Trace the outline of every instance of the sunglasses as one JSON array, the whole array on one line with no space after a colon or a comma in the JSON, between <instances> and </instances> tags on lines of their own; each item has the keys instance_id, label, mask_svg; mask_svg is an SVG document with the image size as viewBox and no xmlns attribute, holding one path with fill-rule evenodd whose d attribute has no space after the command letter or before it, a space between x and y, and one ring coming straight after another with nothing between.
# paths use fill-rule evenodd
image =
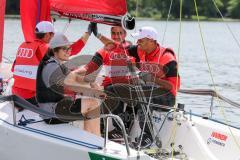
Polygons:
<instances>
[{"instance_id":1,"label":"sunglasses","mask_svg":"<svg viewBox=\"0 0 240 160\"><path fill-rule=\"evenodd\" d=\"M126 33L123 32L111 32L112 35L122 35Z\"/></svg>"},{"instance_id":2,"label":"sunglasses","mask_svg":"<svg viewBox=\"0 0 240 160\"><path fill-rule=\"evenodd\" d=\"M52 36L54 36L54 32L50 32L48 33Z\"/></svg>"},{"instance_id":3,"label":"sunglasses","mask_svg":"<svg viewBox=\"0 0 240 160\"><path fill-rule=\"evenodd\" d=\"M73 48L65 46L60 48L64 50L64 51L68 51L72 49Z\"/></svg>"}]
</instances>

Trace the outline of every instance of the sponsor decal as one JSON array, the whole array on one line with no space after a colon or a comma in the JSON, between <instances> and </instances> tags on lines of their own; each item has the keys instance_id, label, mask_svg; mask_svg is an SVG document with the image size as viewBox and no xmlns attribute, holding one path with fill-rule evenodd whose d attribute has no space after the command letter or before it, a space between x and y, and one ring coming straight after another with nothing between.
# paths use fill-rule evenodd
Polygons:
<instances>
[{"instance_id":1,"label":"sponsor decal","mask_svg":"<svg viewBox=\"0 0 240 160\"><path fill-rule=\"evenodd\" d=\"M220 146L225 147L225 143L219 141L214 139L215 138L208 138L207 143L209 146L212 142L213 143Z\"/></svg>"},{"instance_id":2,"label":"sponsor decal","mask_svg":"<svg viewBox=\"0 0 240 160\"><path fill-rule=\"evenodd\" d=\"M158 111L153 111L152 115L152 119L154 123L160 123L165 117L165 115Z\"/></svg>"},{"instance_id":3,"label":"sponsor decal","mask_svg":"<svg viewBox=\"0 0 240 160\"><path fill-rule=\"evenodd\" d=\"M106 76L111 77L119 77L126 76L130 76L130 73L128 67L124 66L105 66L106 68Z\"/></svg>"},{"instance_id":4,"label":"sponsor decal","mask_svg":"<svg viewBox=\"0 0 240 160\"><path fill-rule=\"evenodd\" d=\"M110 60L126 60L130 58L130 56L129 58L126 54L122 53L124 54L112 52L110 55ZM125 62L126 64L126 61Z\"/></svg>"},{"instance_id":5,"label":"sponsor decal","mask_svg":"<svg viewBox=\"0 0 240 160\"><path fill-rule=\"evenodd\" d=\"M74 17L75 18L86 19L95 20L99 20L103 21L104 20L104 16L100 14L83 14L73 13L69 13L63 12L65 13L61 13L65 16Z\"/></svg>"},{"instance_id":6,"label":"sponsor decal","mask_svg":"<svg viewBox=\"0 0 240 160\"><path fill-rule=\"evenodd\" d=\"M148 72L158 74L156 73L161 74L162 73L163 75L163 70L161 66L162 65L160 65L156 63L140 63L140 70L143 72Z\"/></svg>"},{"instance_id":7,"label":"sponsor decal","mask_svg":"<svg viewBox=\"0 0 240 160\"><path fill-rule=\"evenodd\" d=\"M17 53L17 57L24 58L28 58L28 59L32 58L34 54L33 49L25 48L19 48Z\"/></svg>"},{"instance_id":8,"label":"sponsor decal","mask_svg":"<svg viewBox=\"0 0 240 160\"><path fill-rule=\"evenodd\" d=\"M216 132L212 132L211 137L213 137L219 140L226 141L228 137L227 136Z\"/></svg>"},{"instance_id":9,"label":"sponsor decal","mask_svg":"<svg viewBox=\"0 0 240 160\"><path fill-rule=\"evenodd\" d=\"M156 123L160 123L161 121L161 117L155 116L152 117L154 122Z\"/></svg>"},{"instance_id":10,"label":"sponsor decal","mask_svg":"<svg viewBox=\"0 0 240 160\"><path fill-rule=\"evenodd\" d=\"M30 79L36 79L37 71L38 66L22 65L16 65L14 68L14 75Z\"/></svg>"},{"instance_id":11,"label":"sponsor decal","mask_svg":"<svg viewBox=\"0 0 240 160\"><path fill-rule=\"evenodd\" d=\"M228 137L226 135L216 132L212 132L211 136L212 137L208 138L207 143L208 145L212 144L212 143L220 146L225 147L225 143Z\"/></svg>"},{"instance_id":12,"label":"sponsor decal","mask_svg":"<svg viewBox=\"0 0 240 160\"><path fill-rule=\"evenodd\" d=\"M101 155L94 153L89 152L89 154L90 160L121 160L119 159L114 158Z\"/></svg>"}]
</instances>

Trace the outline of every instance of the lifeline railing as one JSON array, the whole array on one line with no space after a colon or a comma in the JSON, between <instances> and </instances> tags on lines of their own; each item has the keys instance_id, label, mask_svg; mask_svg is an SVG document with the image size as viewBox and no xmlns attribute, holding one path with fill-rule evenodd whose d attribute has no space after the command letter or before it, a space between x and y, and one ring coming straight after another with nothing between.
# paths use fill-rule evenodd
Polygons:
<instances>
[{"instance_id":1,"label":"lifeline railing","mask_svg":"<svg viewBox=\"0 0 240 160\"><path fill-rule=\"evenodd\" d=\"M108 148L107 147L106 144L107 146L108 136L108 119L111 118L112 118L119 123L120 127L121 127L123 134L123 136L127 152L128 156L130 156L129 142L128 144L128 142L126 130L124 124L122 120L119 116L111 114L103 114L99 117L105 119L106 123L105 124L105 129L104 144L104 149Z\"/></svg>"},{"instance_id":2,"label":"lifeline railing","mask_svg":"<svg viewBox=\"0 0 240 160\"><path fill-rule=\"evenodd\" d=\"M211 101L210 112L210 116L212 119L213 111L213 104L214 98L218 98L223 101L235 107L240 109L240 104L233 101L219 94L213 90L209 89L180 89L178 92L185 94L201 95L210 96L212 97Z\"/></svg>"},{"instance_id":3,"label":"lifeline railing","mask_svg":"<svg viewBox=\"0 0 240 160\"><path fill-rule=\"evenodd\" d=\"M48 112L43 110L36 106L30 103L22 98L15 95L12 95L8 96L0 96L0 102L4 102L7 101L11 103L12 103L13 117L13 122L14 126L17 126L16 116L16 112L15 105L17 105L34 112L36 113L50 117L54 117L59 118L71 120L79 120L80 116L76 114L72 116L59 115L57 116L53 113ZM130 156L130 149L127 137L126 130L124 124L122 120L119 116L111 114L103 114L99 117L105 119L108 124L108 118L112 118L117 121L117 122L120 126L122 130L127 153L128 156ZM108 126L106 123L105 128L105 134L104 143L104 147L105 151L107 149L108 133Z\"/></svg>"}]
</instances>

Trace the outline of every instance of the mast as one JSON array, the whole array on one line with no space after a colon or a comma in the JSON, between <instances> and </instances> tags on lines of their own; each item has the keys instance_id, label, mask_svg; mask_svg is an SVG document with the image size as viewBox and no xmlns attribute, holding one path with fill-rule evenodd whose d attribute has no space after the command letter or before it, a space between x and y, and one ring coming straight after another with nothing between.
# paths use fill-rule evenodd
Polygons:
<instances>
[{"instance_id":1,"label":"mast","mask_svg":"<svg viewBox=\"0 0 240 160\"><path fill-rule=\"evenodd\" d=\"M4 18L5 14L6 0L0 0L0 64L2 61L3 47L3 43L4 29Z\"/></svg>"}]
</instances>

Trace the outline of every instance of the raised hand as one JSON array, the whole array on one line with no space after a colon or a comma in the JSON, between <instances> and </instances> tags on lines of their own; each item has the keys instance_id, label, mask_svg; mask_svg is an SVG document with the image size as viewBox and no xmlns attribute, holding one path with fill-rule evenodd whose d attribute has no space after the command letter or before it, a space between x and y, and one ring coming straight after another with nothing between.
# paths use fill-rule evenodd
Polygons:
<instances>
[{"instance_id":1,"label":"raised hand","mask_svg":"<svg viewBox=\"0 0 240 160\"><path fill-rule=\"evenodd\" d=\"M97 23L95 23L91 22L92 27L92 31L94 35L95 35L98 39L101 35L102 34L98 33L98 30Z\"/></svg>"},{"instance_id":2,"label":"raised hand","mask_svg":"<svg viewBox=\"0 0 240 160\"><path fill-rule=\"evenodd\" d=\"M93 31L92 28L92 23L93 22L89 23L86 33L88 33L90 36Z\"/></svg>"}]
</instances>

